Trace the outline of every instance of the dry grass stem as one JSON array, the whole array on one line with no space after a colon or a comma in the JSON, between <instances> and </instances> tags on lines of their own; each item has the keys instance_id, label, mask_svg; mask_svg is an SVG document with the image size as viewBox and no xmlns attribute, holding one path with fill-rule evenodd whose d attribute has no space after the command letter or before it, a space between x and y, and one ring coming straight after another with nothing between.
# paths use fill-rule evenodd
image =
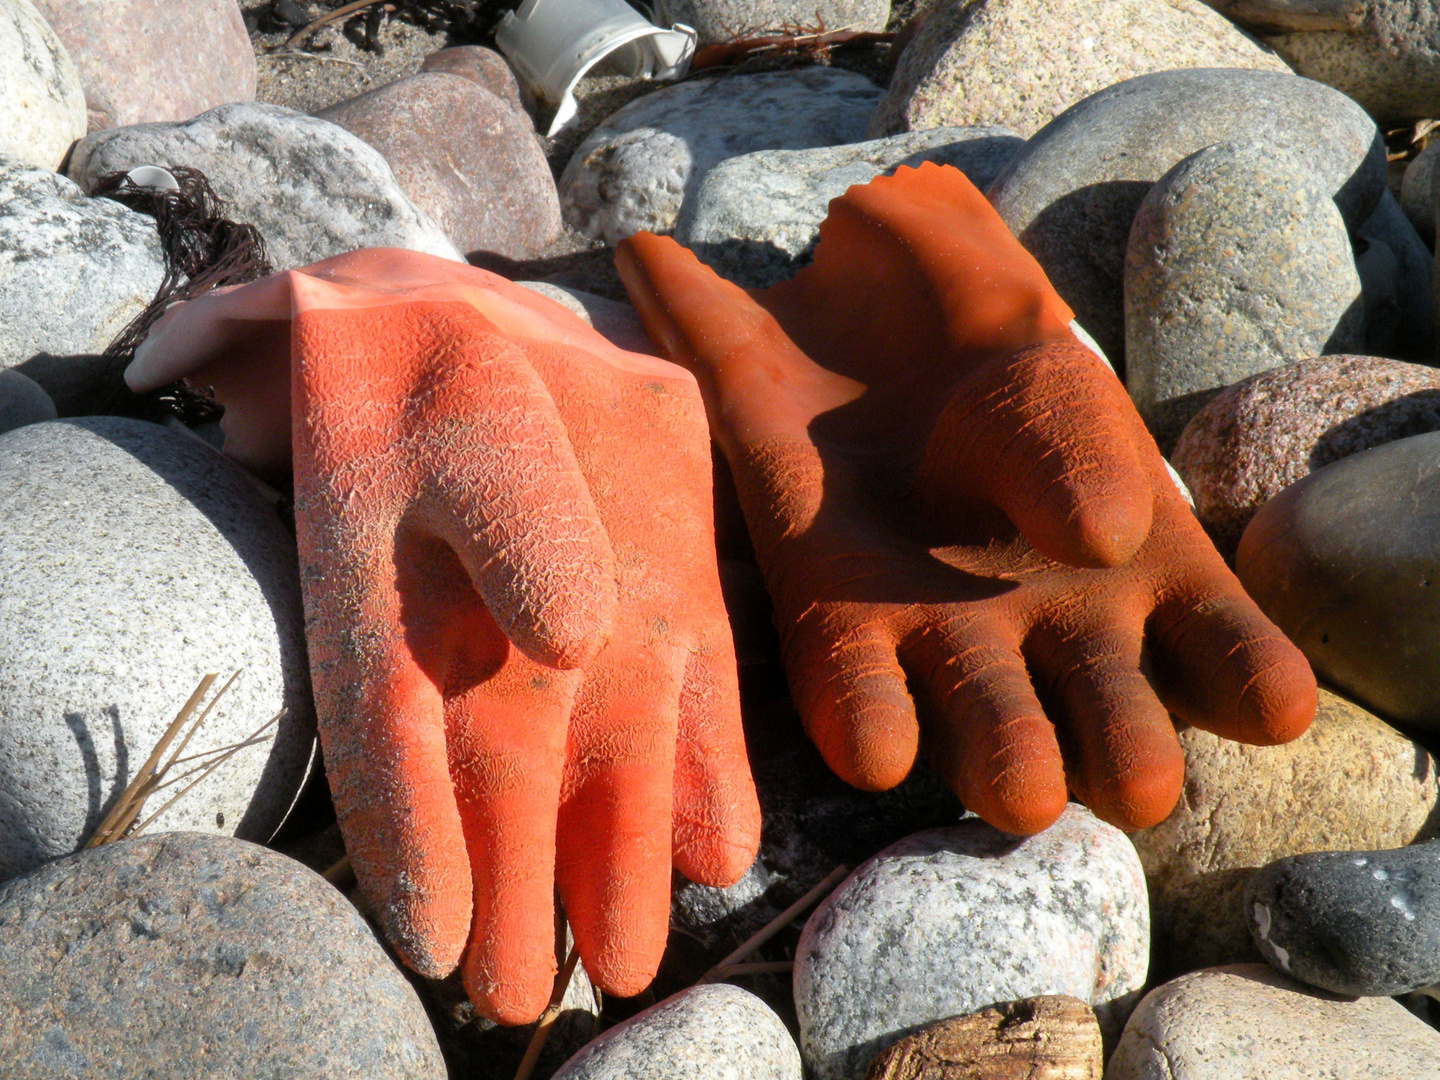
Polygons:
<instances>
[{"instance_id":1,"label":"dry grass stem","mask_svg":"<svg viewBox=\"0 0 1440 1080\"><path fill-rule=\"evenodd\" d=\"M535 1031L515 1075L514 1080L529 1080L561 1009L563 1001L579 959L578 947L572 947L561 969L557 975L549 1004L537 1022Z\"/></svg>"},{"instance_id":2,"label":"dry grass stem","mask_svg":"<svg viewBox=\"0 0 1440 1080\"><path fill-rule=\"evenodd\" d=\"M795 961L774 961L770 962L742 963L716 969L717 980L721 980L739 976L785 973L793 971Z\"/></svg>"},{"instance_id":3,"label":"dry grass stem","mask_svg":"<svg viewBox=\"0 0 1440 1080\"><path fill-rule=\"evenodd\" d=\"M298 31L284 42L284 46L291 49L300 41L322 27L363 9L385 1L383 0L356 0L354 2L344 5L317 18Z\"/></svg>"},{"instance_id":4,"label":"dry grass stem","mask_svg":"<svg viewBox=\"0 0 1440 1080\"><path fill-rule=\"evenodd\" d=\"M354 873L350 856L348 852L328 868L322 872L322 877L338 888L342 888L354 880Z\"/></svg>"},{"instance_id":5,"label":"dry grass stem","mask_svg":"<svg viewBox=\"0 0 1440 1080\"><path fill-rule=\"evenodd\" d=\"M736 965L768 941L800 914L821 900L841 882L851 868L842 864L836 868L803 896L773 919L697 981L696 986L728 978L727 971L733 971Z\"/></svg>"}]
</instances>

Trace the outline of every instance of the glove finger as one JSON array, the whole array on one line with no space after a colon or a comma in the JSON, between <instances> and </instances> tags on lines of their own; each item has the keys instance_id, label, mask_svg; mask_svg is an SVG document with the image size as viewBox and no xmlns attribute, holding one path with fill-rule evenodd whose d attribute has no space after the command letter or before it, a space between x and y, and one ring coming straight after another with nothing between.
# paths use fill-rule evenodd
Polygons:
<instances>
[{"instance_id":1,"label":"glove finger","mask_svg":"<svg viewBox=\"0 0 1440 1080\"><path fill-rule=\"evenodd\" d=\"M463 303L412 302L384 307L301 311L293 322L297 469L311 468L353 488L351 515L403 494L374 481L370 463L404 455L405 474L426 483L414 512L419 527L437 534L453 548L504 634L532 659L554 667L578 667L597 652L607 636L616 605L614 556L553 399L522 351L473 308ZM308 446L314 464L299 460Z\"/></svg>"},{"instance_id":2,"label":"glove finger","mask_svg":"<svg viewBox=\"0 0 1440 1080\"><path fill-rule=\"evenodd\" d=\"M1154 494L1151 477L1141 460L1136 437L1147 439L1121 384L1095 355L1072 339L1035 345L985 367L961 385L939 416L925 449L917 479L917 491L926 512L944 523L947 505L979 496L999 506L1037 551L1065 564L1088 567L1116 566L1128 561L1143 543L1151 525Z\"/></svg>"},{"instance_id":3,"label":"glove finger","mask_svg":"<svg viewBox=\"0 0 1440 1080\"><path fill-rule=\"evenodd\" d=\"M560 797L567 725L578 675L548 670L514 655L501 673L449 703L450 762L473 880L474 923L463 965L463 980L467 995L481 1013L505 1025L534 1021L547 1006L555 973L553 908L556 818Z\"/></svg>"},{"instance_id":4,"label":"glove finger","mask_svg":"<svg viewBox=\"0 0 1440 1080\"><path fill-rule=\"evenodd\" d=\"M1064 766L1055 731L1036 696L1014 633L979 620L958 618L923 630L907 643L901 654L925 700L927 746L934 768L968 808L995 827L1012 834L1029 835L1042 831L1060 817L1068 798Z\"/></svg>"},{"instance_id":5,"label":"glove finger","mask_svg":"<svg viewBox=\"0 0 1440 1080\"><path fill-rule=\"evenodd\" d=\"M556 882L586 971L604 992L631 997L649 984L658 969L668 931L671 870L671 805L679 701L684 660L679 650L662 650L651 645L618 653L607 650L588 674L571 721L566 773L557 829Z\"/></svg>"},{"instance_id":6,"label":"glove finger","mask_svg":"<svg viewBox=\"0 0 1440 1080\"><path fill-rule=\"evenodd\" d=\"M1313 718L1317 703L1316 681L1307 659L1260 611L1252 601L1237 589L1218 589L1210 596L1193 595L1169 601L1153 613L1148 624L1160 692L1168 708L1184 721L1231 740L1263 746L1284 743L1304 733Z\"/></svg>"},{"instance_id":7,"label":"glove finger","mask_svg":"<svg viewBox=\"0 0 1440 1080\"><path fill-rule=\"evenodd\" d=\"M748 762L742 725L734 656L727 625L722 624L705 649L692 652L687 661L679 707L672 810L672 864L692 882L724 888L736 882L755 860L760 838L760 810Z\"/></svg>"},{"instance_id":8,"label":"glove finger","mask_svg":"<svg viewBox=\"0 0 1440 1080\"><path fill-rule=\"evenodd\" d=\"M1023 648L1055 718L1072 790L1098 817L1126 830L1148 827L1166 818L1178 800L1184 777L1184 758L1172 722L1141 669L1141 628L1128 626L1108 611L1109 619L1036 631Z\"/></svg>"}]
</instances>

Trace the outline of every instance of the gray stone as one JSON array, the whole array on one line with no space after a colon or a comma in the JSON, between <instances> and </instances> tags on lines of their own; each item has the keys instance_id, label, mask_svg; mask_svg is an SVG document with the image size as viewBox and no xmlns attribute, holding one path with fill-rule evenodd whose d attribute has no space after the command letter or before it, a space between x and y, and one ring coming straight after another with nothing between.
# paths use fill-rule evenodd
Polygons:
<instances>
[{"instance_id":1,"label":"gray stone","mask_svg":"<svg viewBox=\"0 0 1440 1080\"><path fill-rule=\"evenodd\" d=\"M55 419L57 415L54 403L44 389L32 380L14 369L2 369L0 373L0 434L28 425Z\"/></svg>"},{"instance_id":2,"label":"gray stone","mask_svg":"<svg viewBox=\"0 0 1440 1080\"><path fill-rule=\"evenodd\" d=\"M1179 68L1244 68L1289 73L1286 65L1265 47L1197 0L1070 0L1060 9L1028 0L975 0L935 5L901 54L888 92L871 119L872 136L947 125L1000 124L1030 136L1071 105L1107 87L1139 75Z\"/></svg>"},{"instance_id":3,"label":"gray stone","mask_svg":"<svg viewBox=\"0 0 1440 1080\"><path fill-rule=\"evenodd\" d=\"M1228 388L1197 413L1179 437L1172 460L1194 494L1198 516L1223 556L1232 558L1243 531L1258 508L1301 477L1359 451L1440 428L1440 371L1432 367L1372 357L1342 355L1301 361L1257 375Z\"/></svg>"},{"instance_id":4,"label":"gray stone","mask_svg":"<svg viewBox=\"0 0 1440 1080\"><path fill-rule=\"evenodd\" d=\"M554 1075L553 1080L734 1080L801 1080L801 1060L792 1037L779 1017L759 998L735 986L719 983L692 987L657 1004L605 1032L574 1056Z\"/></svg>"},{"instance_id":5,"label":"gray stone","mask_svg":"<svg viewBox=\"0 0 1440 1080\"><path fill-rule=\"evenodd\" d=\"M314 742L295 548L277 515L242 472L200 440L143 421L100 417L30 425L0 436L0 744L0 881L77 848L94 830L206 672L241 673L185 751L188 756L241 742L286 708L286 717L165 811L157 826L268 839L281 822L305 778ZM146 813L158 811L163 798L152 797Z\"/></svg>"},{"instance_id":6,"label":"gray stone","mask_svg":"<svg viewBox=\"0 0 1440 1080\"><path fill-rule=\"evenodd\" d=\"M996 126L918 131L860 143L803 150L770 150L734 157L713 167L683 207L675 229L675 237L726 278L748 287L763 287L790 277L809 262L830 202L851 187L900 168L930 161L958 168L983 192L1024 142L1013 132Z\"/></svg>"},{"instance_id":7,"label":"gray stone","mask_svg":"<svg viewBox=\"0 0 1440 1080\"><path fill-rule=\"evenodd\" d=\"M1140 863L1124 834L1072 803L1057 822L1038 836L1023 838L1003 834L975 818L902 840L859 867L809 918L796 951L794 989L806 1072L819 1080L855 1080L879 1051L929 1023L995 1003L1045 993L1066 994L1096 1006L1102 1031L1117 1032L1146 979L1149 944L1148 904Z\"/></svg>"},{"instance_id":8,"label":"gray stone","mask_svg":"<svg viewBox=\"0 0 1440 1080\"><path fill-rule=\"evenodd\" d=\"M450 74L420 72L325 109L316 115L341 126L381 152L410 201L444 230L458 249L466 253L486 252L520 260L539 254L560 235L562 224L554 178L527 115L470 79Z\"/></svg>"},{"instance_id":9,"label":"gray stone","mask_svg":"<svg viewBox=\"0 0 1440 1080\"><path fill-rule=\"evenodd\" d=\"M86 123L84 96L76 66L31 0L0 0L0 103L0 156L48 169L59 168L72 143L85 135Z\"/></svg>"},{"instance_id":10,"label":"gray stone","mask_svg":"<svg viewBox=\"0 0 1440 1080\"><path fill-rule=\"evenodd\" d=\"M1303 651L1320 677L1381 715L1428 730L1440 730L1440 683L1433 674L1440 666L1440 637L1434 630L1440 619L1440 432L1430 432L1362 451L1301 478L1259 509L1243 533L1236 555L1236 573L1261 608Z\"/></svg>"},{"instance_id":11,"label":"gray stone","mask_svg":"<svg viewBox=\"0 0 1440 1080\"><path fill-rule=\"evenodd\" d=\"M1136 213L1128 241L1124 281L1126 387L1162 450L1167 452L1190 417L1223 388L1258 372L1325 352L1363 352L1365 324L1360 282L1345 225L1325 185L1296 158L1265 144L1221 142L1182 160L1152 187Z\"/></svg>"},{"instance_id":12,"label":"gray stone","mask_svg":"<svg viewBox=\"0 0 1440 1080\"><path fill-rule=\"evenodd\" d=\"M86 1077L245 1078L268 1080L444 1080L445 1068L421 1003L356 911L319 875L281 854L241 841L183 832L126 841L79 853L0 886L0 973L8 1006L0 1012L0 1054L10 1075L40 1080Z\"/></svg>"},{"instance_id":13,"label":"gray stone","mask_svg":"<svg viewBox=\"0 0 1440 1080\"><path fill-rule=\"evenodd\" d=\"M612 244L643 229L659 233L671 233L683 206L712 167L725 159L762 150L812 148L862 141L867 119L881 93L878 87L857 73L825 67L803 68L687 81L655 91L627 105L600 124L573 153L560 180L560 198L566 221L590 238L603 238Z\"/></svg>"},{"instance_id":14,"label":"gray stone","mask_svg":"<svg viewBox=\"0 0 1440 1080\"><path fill-rule=\"evenodd\" d=\"M164 276L163 256L154 220L107 199L88 199L73 182L53 172L0 159L0 368L12 367L42 353L62 358L99 353L151 301Z\"/></svg>"},{"instance_id":15,"label":"gray stone","mask_svg":"<svg viewBox=\"0 0 1440 1080\"><path fill-rule=\"evenodd\" d=\"M1364 248L1356 261L1362 287L1365 322L1365 351L1368 355L1420 362L1432 360L1435 350L1433 306L1433 257L1392 192L1387 188L1373 213L1358 232L1358 246Z\"/></svg>"},{"instance_id":16,"label":"gray stone","mask_svg":"<svg viewBox=\"0 0 1440 1080\"><path fill-rule=\"evenodd\" d=\"M1152 990L1135 1011L1106 1069L1105 1080L1355 1080L1434 1080L1440 1033L1390 998L1343 999L1312 990L1258 963L1211 968L1189 974Z\"/></svg>"},{"instance_id":17,"label":"gray stone","mask_svg":"<svg viewBox=\"0 0 1440 1080\"><path fill-rule=\"evenodd\" d=\"M1409 162L1402 179L1400 200L1403 211L1427 246L1433 248L1435 241L1435 188L1433 180L1436 162L1440 159L1440 139L1431 139L1416 157Z\"/></svg>"},{"instance_id":18,"label":"gray stone","mask_svg":"<svg viewBox=\"0 0 1440 1080\"><path fill-rule=\"evenodd\" d=\"M1315 851L1356 848L1395 848L1433 836L1440 821L1440 787L1432 754L1360 707L1321 687L1315 720L1306 734L1283 746L1257 747L1230 741L1196 728L1182 728L1178 734L1185 757L1185 785L1179 804L1163 822L1130 836L1146 872L1153 930L1152 974L1161 978L1207 965L1260 959L1247 932L1242 897L1246 883L1258 868L1278 858Z\"/></svg>"},{"instance_id":19,"label":"gray stone","mask_svg":"<svg viewBox=\"0 0 1440 1080\"><path fill-rule=\"evenodd\" d=\"M558 303L577 316L617 347L630 351L659 356L663 355L651 340L633 306L627 303L608 299L586 291L538 281L521 281L517 283Z\"/></svg>"},{"instance_id":20,"label":"gray stone","mask_svg":"<svg viewBox=\"0 0 1440 1080\"><path fill-rule=\"evenodd\" d=\"M68 174L89 191L101 176L145 164L193 167L206 175L233 219L255 225L263 235L276 270L298 267L359 248L388 246L416 250L460 261L460 254L435 223L411 204L380 153L338 125L274 105L244 103L219 106L183 123L144 124L92 133L74 148Z\"/></svg>"},{"instance_id":21,"label":"gray stone","mask_svg":"<svg viewBox=\"0 0 1440 1080\"><path fill-rule=\"evenodd\" d=\"M75 63L84 89L90 131L147 122L184 120L220 104L254 100L258 65L237 0L34 0Z\"/></svg>"},{"instance_id":22,"label":"gray stone","mask_svg":"<svg viewBox=\"0 0 1440 1080\"><path fill-rule=\"evenodd\" d=\"M849 29L864 31L883 31L890 15L890 0L656 0L656 23L667 26L680 22L697 29L701 46L764 34Z\"/></svg>"},{"instance_id":23,"label":"gray stone","mask_svg":"<svg viewBox=\"0 0 1440 1080\"><path fill-rule=\"evenodd\" d=\"M1385 145L1373 121L1349 98L1321 84L1279 73L1241 70L1195 69L1148 74L1110 87L1076 104L1029 140L986 193L1007 224L1042 265L1056 289L1123 372L1123 316L1122 283L1126 246L1135 214L1153 184L1184 158L1220 141L1260 142L1290 153L1307 166L1336 201L1350 231L1357 230L1372 213L1386 185Z\"/></svg>"},{"instance_id":24,"label":"gray stone","mask_svg":"<svg viewBox=\"0 0 1440 1080\"><path fill-rule=\"evenodd\" d=\"M1244 906L1253 940L1268 961L1295 979L1346 996L1394 996L1440 982L1440 840L1390 851L1324 852L1286 858L1269 864L1254 875L1246 888Z\"/></svg>"}]
</instances>

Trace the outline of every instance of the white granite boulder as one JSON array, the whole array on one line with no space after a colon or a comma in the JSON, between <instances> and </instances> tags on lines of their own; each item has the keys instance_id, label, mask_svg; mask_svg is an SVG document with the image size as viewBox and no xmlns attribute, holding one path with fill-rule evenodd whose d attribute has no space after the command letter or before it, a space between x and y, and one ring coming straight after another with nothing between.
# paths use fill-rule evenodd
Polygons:
<instances>
[{"instance_id":1,"label":"white granite boulder","mask_svg":"<svg viewBox=\"0 0 1440 1080\"><path fill-rule=\"evenodd\" d=\"M363 247L400 247L461 261L459 252L439 227L409 201L381 153L338 125L275 104L239 103L219 106L182 123L151 123L100 131L87 136L74 150L68 172L84 188L90 191L101 176L147 164L194 167L204 174L227 207L228 217L260 229L276 270L298 267Z\"/></svg>"},{"instance_id":2,"label":"white granite boulder","mask_svg":"<svg viewBox=\"0 0 1440 1080\"><path fill-rule=\"evenodd\" d=\"M242 472L211 448L186 434L138 420L99 417L28 425L0 436L0 727L0 881L75 850L94 830L206 672L242 673L186 749L187 756L231 745L251 736L284 707L287 717L170 807L155 825L267 840L285 817L308 770L314 739L295 548L276 513Z\"/></svg>"},{"instance_id":3,"label":"white granite boulder","mask_svg":"<svg viewBox=\"0 0 1440 1080\"><path fill-rule=\"evenodd\" d=\"M801 1060L793 1039L780 1018L758 997L737 987L721 983L694 986L661 1002L610 1029L582 1049L554 1074L553 1080L745 1080L801 1080Z\"/></svg>"},{"instance_id":4,"label":"white granite boulder","mask_svg":"<svg viewBox=\"0 0 1440 1080\"><path fill-rule=\"evenodd\" d=\"M659 233L671 233L684 204L711 168L725 159L762 150L806 149L864 140L868 117L882 91L862 75L836 68L806 67L797 69L690 80L655 91L625 106L598 126L574 152L559 182L560 198L566 221L590 238L602 238L612 244L643 229Z\"/></svg>"},{"instance_id":5,"label":"white granite boulder","mask_svg":"<svg viewBox=\"0 0 1440 1080\"><path fill-rule=\"evenodd\" d=\"M1094 1005L1103 1031L1117 1032L1144 984L1148 965L1149 918L1144 876L1126 835L1072 803L1053 826L1038 836L1023 838L1004 834L975 818L918 834L888 848L858 868L809 918L797 948L794 987L804 1061L814 1080L858 1080L876 1053L927 1024L996 1003L1042 994L1066 994Z\"/></svg>"},{"instance_id":6,"label":"white granite boulder","mask_svg":"<svg viewBox=\"0 0 1440 1080\"><path fill-rule=\"evenodd\" d=\"M0 0L0 155L50 169L59 168L72 143L86 134L85 100L78 72L68 53L30 0Z\"/></svg>"},{"instance_id":7,"label":"white granite boulder","mask_svg":"<svg viewBox=\"0 0 1440 1080\"><path fill-rule=\"evenodd\" d=\"M803 150L769 150L731 158L713 167L683 206L674 237L727 278L747 287L763 287L793 276L809 260L831 200L881 174L929 161L958 168L983 192L1024 142L1011 130L992 126L916 131L865 142Z\"/></svg>"}]
</instances>

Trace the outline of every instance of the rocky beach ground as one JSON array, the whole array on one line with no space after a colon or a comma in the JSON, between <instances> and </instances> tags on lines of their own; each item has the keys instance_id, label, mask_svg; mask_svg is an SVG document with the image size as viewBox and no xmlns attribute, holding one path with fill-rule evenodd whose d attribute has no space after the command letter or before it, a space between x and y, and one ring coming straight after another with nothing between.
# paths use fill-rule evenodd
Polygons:
<instances>
[{"instance_id":1,"label":"rocky beach ground","mask_svg":"<svg viewBox=\"0 0 1440 1080\"><path fill-rule=\"evenodd\" d=\"M482 0L125 0L0 0L0 988L0 1075L46 1080L78 1076L846 1080L995 1077L1113 1080L1433 1079L1440 1065L1440 342L1435 331L1440 18L1430 0L901 0L659 0L655 22L694 25L708 65L665 83L597 69L578 83L576 120L546 136L554 110L496 49L495 27L510 5ZM1179 723L1185 789L1169 818L1128 835L1073 801L1050 829L1022 839L982 823L923 762L892 791L863 792L838 780L809 741L789 696L766 588L723 478L716 501L721 581L736 643L746 738L763 820L759 858L725 890L673 878L669 943L654 985L633 999L600 994L557 927L555 999L540 1024L502 1027L475 1012L457 975L429 980L401 965L351 872L314 736L291 490L220 455L215 412L193 395L127 391L111 344L177 272L156 218L95 191L106 177L148 165L203 173L232 221L254 226L275 272L367 247L400 247L488 269L561 303L622 349L657 355L614 267L615 244L640 230L672 235L728 280L756 289L791 278L811 260L829 202L854 185L930 161L963 172L1042 268L1127 390L1215 546L1266 615L1301 649L1322 684L1314 725L1284 746L1248 746ZM195 708L172 724L207 672L222 673Z\"/></svg>"}]
</instances>

